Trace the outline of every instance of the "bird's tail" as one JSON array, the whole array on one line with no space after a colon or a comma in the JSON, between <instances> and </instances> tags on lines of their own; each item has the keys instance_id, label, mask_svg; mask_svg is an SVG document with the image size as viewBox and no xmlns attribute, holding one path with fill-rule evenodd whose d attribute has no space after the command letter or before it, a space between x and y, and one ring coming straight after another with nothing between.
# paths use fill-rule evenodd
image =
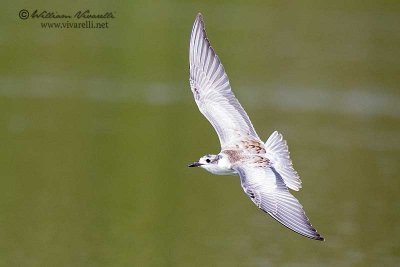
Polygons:
<instances>
[{"instance_id":1,"label":"bird's tail","mask_svg":"<svg viewBox=\"0 0 400 267\"><path fill-rule=\"evenodd\" d=\"M297 191L301 188L301 182L300 178L298 174L294 169L290 157L290 153L288 149L287 142L284 140L282 135L275 130L268 139L265 144L267 158L268 157L276 171L281 175L284 182L290 189Z\"/></svg>"}]
</instances>

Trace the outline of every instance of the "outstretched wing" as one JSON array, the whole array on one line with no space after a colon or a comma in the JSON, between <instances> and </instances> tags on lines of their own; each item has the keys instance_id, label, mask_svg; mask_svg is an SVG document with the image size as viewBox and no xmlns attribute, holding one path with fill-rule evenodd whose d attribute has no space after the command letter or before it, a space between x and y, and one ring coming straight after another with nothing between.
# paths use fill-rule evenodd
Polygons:
<instances>
[{"instance_id":1,"label":"outstretched wing","mask_svg":"<svg viewBox=\"0 0 400 267\"><path fill-rule=\"evenodd\" d=\"M217 132L222 148L232 142L236 139L251 136L253 139L260 140L254 129L248 116L240 104L231 90L227 74L225 73L224 68L214 50L211 46L206 34L202 15L198 14L194 23L191 35L189 52L190 70L190 85L196 102L201 112L210 122Z\"/></svg>"},{"instance_id":2,"label":"outstretched wing","mask_svg":"<svg viewBox=\"0 0 400 267\"><path fill-rule=\"evenodd\" d=\"M294 196L290 194L280 174L272 167L256 167L243 166L239 167L235 167L241 178L241 184L245 192L258 207L267 213L279 222L288 228L299 234L312 239L320 240L324 240L311 225L300 203Z\"/></svg>"}]
</instances>

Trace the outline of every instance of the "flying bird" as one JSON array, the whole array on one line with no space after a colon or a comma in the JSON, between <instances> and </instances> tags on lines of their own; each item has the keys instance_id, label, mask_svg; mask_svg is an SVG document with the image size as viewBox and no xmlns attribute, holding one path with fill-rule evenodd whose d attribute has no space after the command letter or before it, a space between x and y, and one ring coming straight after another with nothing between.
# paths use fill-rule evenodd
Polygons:
<instances>
[{"instance_id":1,"label":"flying bird","mask_svg":"<svg viewBox=\"0 0 400 267\"><path fill-rule=\"evenodd\" d=\"M290 158L287 144L280 133L274 131L265 143L258 136L248 116L232 92L228 77L220 60L207 37L202 15L198 13L191 32L189 53L190 73L190 86L196 103L200 111L212 125L216 131L221 145L221 152L216 155L207 154L188 166L190 167L200 167L214 174L221 175L239 175L242 188L255 205L283 225L297 233L311 239L320 240L325 240L310 223L299 201L288 190L298 191L301 187L301 181L298 174L294 169Z\"/></svg>"}]
</instances>

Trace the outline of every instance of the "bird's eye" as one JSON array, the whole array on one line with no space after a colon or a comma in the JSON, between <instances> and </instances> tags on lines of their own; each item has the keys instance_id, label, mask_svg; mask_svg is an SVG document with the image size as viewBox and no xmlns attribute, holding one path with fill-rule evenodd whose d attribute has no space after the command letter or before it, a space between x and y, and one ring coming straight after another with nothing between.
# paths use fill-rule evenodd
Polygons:
<instances>
[{"instance_id":1,"label":"bird's eye","mask_svg":"<svg viewBox=\"0 0 400 267\"><path fill-rule=\"evenodd\" d=\"M206 159L206 162L209 163L210 163L211 160L210 159Z\"/></svg>"}]
</instances>

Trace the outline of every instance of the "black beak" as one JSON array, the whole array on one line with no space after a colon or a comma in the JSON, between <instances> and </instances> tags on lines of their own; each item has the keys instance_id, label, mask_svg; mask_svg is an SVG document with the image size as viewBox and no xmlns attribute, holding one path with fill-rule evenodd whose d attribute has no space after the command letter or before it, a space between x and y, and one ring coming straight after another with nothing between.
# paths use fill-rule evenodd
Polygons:
<instances>
[{"instance_id":1,"label":"black beak","mask_svg":"<svg viewBox=\"0 0 400 267\"><path fill-rule=\"evenodd\" d=\"M195 162L187 166L190 167L198 167L202 165L202 164L198 162Z\"/></svg>"}]
</instances>

